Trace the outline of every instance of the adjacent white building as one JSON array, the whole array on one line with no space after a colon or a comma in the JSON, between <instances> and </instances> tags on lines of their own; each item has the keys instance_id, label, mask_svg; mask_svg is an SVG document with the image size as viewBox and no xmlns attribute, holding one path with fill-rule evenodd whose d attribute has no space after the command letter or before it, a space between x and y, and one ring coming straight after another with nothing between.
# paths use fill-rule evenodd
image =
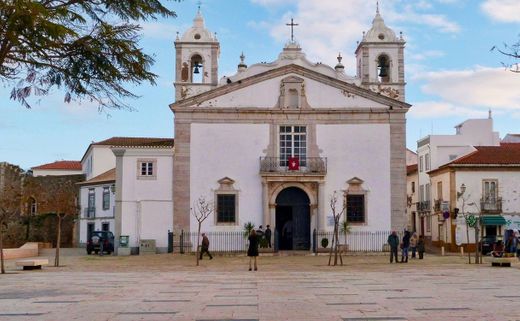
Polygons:
<instances>
[{"instance_id":1,"label":"adjacent white building","mask_svg":"<svg viewBox=\"0 0 520 321\"><path fill-rule=\"evenodd\" d=\"M32 174L33 177L42 176L55 176L74 175L78 175L83 174L81 162L79 161L70 161L63 160L59 161L56 161L52 163L45 164L37 166L31 168Z\"/></svg>"},{"instance_id":2,"label":"adjacent white building","mask_svg":"<svg viewBox=\"0 0 520 321\"><path fill-rule=\"evenodd\" d=\"M253 222L256 226L269 224L278 236L276 246L281 249L311 249L311 231L328 231L332 229L329 204L329 197L336 191L347 203L347 219L356 231L377 231L402 230L408 223L406 212L406 150L405 145L406 113L411 106L405 103L404 56L405 41L385 25L381 15L377 12L371 29L362 38L356 50L357 76L346 75L340 56L335 67L309 61L297 42L291 38L275 61L247 66L243 54L235 75L218 79L219 41L205 26L203 16L198 12L192 27L175 41L176 55L175 102L170 106L175 116L175 152L173 160L173 230L196 230L196 221L189 212L197 198L203 197L215 207L215 213L203 223L203 231L241 231L245 222Z\"/></svg>"}]
</instances>

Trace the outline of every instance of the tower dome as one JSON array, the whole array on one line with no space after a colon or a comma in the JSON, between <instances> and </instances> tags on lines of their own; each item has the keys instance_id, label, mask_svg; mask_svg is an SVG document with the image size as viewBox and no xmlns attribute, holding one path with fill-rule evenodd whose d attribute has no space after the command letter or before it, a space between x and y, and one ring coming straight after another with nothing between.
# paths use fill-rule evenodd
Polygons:
<instances>
[{"instance_id":1,"label":"tower dome","mask_svg":"<svg viewBox=\"0 0 520 321\"><path fill-rule=\"evenodd\" d=\"M384 21L379 12L379 8L377 8L376 15L373 20L371 29L368 30L364 36L363 41L370 42L396 42L400 41L393 30L386 26Z\"/></svg>"},{"instance_id":2,"label":"tower dome","mask_svg":"<svg viewBox=\"0 0 520 321\"><path fill-rule=\"evenodd\" d=\"M207 29L205 27L204 23L204 19L199 9L193 21L193 26L186 31L182 36L181 39L182 42L216 42L217 40L215 36Z\"/></svg>"}]
</instances>

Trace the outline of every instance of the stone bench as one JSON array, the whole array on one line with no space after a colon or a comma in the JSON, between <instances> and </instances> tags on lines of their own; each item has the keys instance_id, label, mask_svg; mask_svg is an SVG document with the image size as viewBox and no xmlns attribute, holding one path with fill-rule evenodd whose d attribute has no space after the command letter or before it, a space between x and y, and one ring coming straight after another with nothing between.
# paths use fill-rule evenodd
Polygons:
<instances>
[{"instance_id":1,"label":"stone bench","mask_svg":"<svg viewBox=\"0 0 520 321\"><path fill-rule=\"evenodd\" d=\"M519 259L515 258L516 257L494 257L492 258L491 259L491 264L492 266L507 267L511 267L511 264Z\"/></svg>"},{"instance_id":2,"label":"stone bench","mask_svg":"<svg viewBox=\"0 0 520 321\"><path fill-rule=\"evenodd\" d=\"M49 264L48 259L27 259L25 260L20 260L16 261L16 266L22 266L24 270L28 270L39 269L43 268L41 267Z\"/></svg>"}]
</instances>

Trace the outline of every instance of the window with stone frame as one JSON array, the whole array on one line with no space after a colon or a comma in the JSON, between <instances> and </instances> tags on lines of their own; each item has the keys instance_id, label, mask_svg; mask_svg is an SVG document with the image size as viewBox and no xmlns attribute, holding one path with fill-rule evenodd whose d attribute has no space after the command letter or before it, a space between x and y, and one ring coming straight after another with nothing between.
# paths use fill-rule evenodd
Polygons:
<instances>
[{"instance_id":1,"label":"window with stone frame","mask_svg":"<svg viewBox=\"0 0 520 321\"><path fill-rule=\"evenodd\" d=\"M284 167L288 166L288 161L289 157L297 157L299 161L299 166L304 167L306 166L307 150L307 130L306 126L280 126L279 131L279 146L280 166Z\"/></svg>"},{"instance_id":2,"label":"window with stone frame","mask_svg":"<svg viewBox=\"0 0 520 321\"><path fill-rule=\"evenodd\" d=\"M104 186L106 187L103 187L103 191L102 198L103 196L102 202L102 206L103 210L109 210L110 208L110 189L108 186Z\"/></svg>"},{"instance_id":3,"label":"window with stone frame","mask_svg":"<svg viewBox=\"0 0 520 321\"><path fill-rule=\"evenodd\" d=\"M497 201L498 197L498 180L483 180L482 185L483 183L483 200L485 203L489 203L493 204Z\"/></svg>"},{"instance_id":4,"label":"window with stone frame","mask_svg":"<svg viewBox=\"0 0 520 321\"><path fill-rule=\"evenodd\" d=\"M86 215L88 218L94 217L95 213L95 190L94 188L90 188L88 191L88 201Z\"/></svg>"},{"instance_id":5,"label":"window with stone frame","mask_svg":"<svg viewBox=\"0 0 520 321\"><path fill-rule=\"evenodd\" d=\"M138 179L155 179L157 176L157 160L155 159L138 159L137 162L137 170L138 176L137 174Z\"/></svg>"},{"instance_id":6,"label":"window with stone frame","mask_svg":"<svg viewBox=\"0 0 520 321\"><path fill-rule=\"evenodd\" d=\"M218 181L219 185L219 188L215 190L215 202L214 206L215 210L215 225L237 225L239 221L238 204L239 191L232 185L236 182L234 180L228 177L224 177Z\"/></svg>"},{"instance_id":7,"label":"window with stone frame","mask_svg":"<svg viewBox=\"0 0 520 321\"><path fill-rule=\"evenodd\" d=\"M346 214L347 222L354 224L363 224L367 223L366 206L366 196L367 192L362 186L364 181L356 177L354 177L347 181L348 187L345 194L346 206Z\"/></svg>"}]
</instances>

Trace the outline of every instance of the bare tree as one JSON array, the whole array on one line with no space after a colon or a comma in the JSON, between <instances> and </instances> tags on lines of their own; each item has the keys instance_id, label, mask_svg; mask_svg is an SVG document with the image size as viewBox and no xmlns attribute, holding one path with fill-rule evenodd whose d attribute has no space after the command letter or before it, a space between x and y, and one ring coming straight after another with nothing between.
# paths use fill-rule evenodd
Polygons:
<instances>
[{"instance_id":1,"label":"bare tree","mask_svg":"<svg viewBox=\"0 0 520 321\"><path fill-rule=\"evenodd\" d=\"M21 213L22 183L22 172L20 168L16 166L6 168L2 173L0 184L0 273L4 275L5 271L3 249L3 238L4 234L7 230L9 224L19 218Z\"/></svg>"},{"instance_id":2,"label":"bare tree","mask_svg":"<svg viewBox=\"0 0 520 321\"><path fill-rule=\"evenodd\" d=\"M343 265L342 257L338 250L339 246L339 233L340 219L346 210L346 199L344 196L342 203L341 208L338 209L338 195L337 191L333 191L335 192L331 195L330 202L330 206L332 213L334 221L334 229L330 252L329 253L329 259L328 264L330 267L333 253L334 253L334 262L333 264L335 267L338 263L338 255L339 259L341 265Z\"/></svg>"},{"instance_id":3,"label":"bare tree","mask_svg":"<svg viewBox=\"0 0 520 321\"><path fill-rule=\"evenodd\" d=\"M498 51L498 52L512 61L508 62L502 62L502 65L507 68L511 71L516 73L520 73L520 38L516 43L510 44L504 43L502 48L495 46L491 47L491 51Z\"/></svg>"},{"instance_id":4,"label":"bare tree","mask_svg":"<svg viewBox=\"0 0 520 321\"><path fill-rule=\"evenodd\" d=\"M47 205L50 211L55 214L57 218L56 239L56 249L54 266L56 267L60 266L60 250L63 219L67 216L78 216L77 195L78 189L72 180L68 179L64 179L48 185L48 191L54 196L49 200Z\"/></svg>"},{"instance_id":5,"label":"bare tree","mask_svg":"<svg viewBox=\"0 0 520 321\"><path fill-rule=\"evenodd\" d=\"M201 196L194 204L193 208L191 210L193 215L196 219L198 223L197 241L196 256L196 266L199 266L199 254L200 236L201 226L204 221L213 213L213 206L206 201L205 197Z\"/></svg>"}]
</instances>

